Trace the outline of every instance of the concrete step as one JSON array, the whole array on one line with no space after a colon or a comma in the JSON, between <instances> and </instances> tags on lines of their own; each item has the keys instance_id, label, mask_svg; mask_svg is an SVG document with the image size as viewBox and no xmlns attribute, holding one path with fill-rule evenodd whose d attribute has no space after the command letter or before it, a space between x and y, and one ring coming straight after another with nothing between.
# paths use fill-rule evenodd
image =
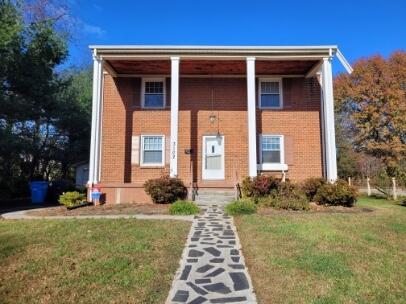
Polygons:
<instances>
[{"instance_id":1,"label":"concrete step","mask_svg":"<svg viewBox=\"0 0 406 304\"><path fill-rule=\"evenodd\" d=\"M235 196L234 190L230 190L202 189L201 190L197 190L196 197L195 195L195 200L198 205L205 206L213 205L215 204L220 205L224 205L234 200Z\"/></svg>"}]
</instances>

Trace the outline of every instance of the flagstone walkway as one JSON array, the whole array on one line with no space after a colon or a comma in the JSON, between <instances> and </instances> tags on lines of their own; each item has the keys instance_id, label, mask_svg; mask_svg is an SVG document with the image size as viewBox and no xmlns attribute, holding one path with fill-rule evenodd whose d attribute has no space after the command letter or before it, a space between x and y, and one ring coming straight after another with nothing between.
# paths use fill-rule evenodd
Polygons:
<instances>
[{"instance_id":1,"label":"flagstone walkway","mask_svg":"<svg viewBox=\"0 0 406 304\"><path fill-rule=\"evenodd\" d=\"M226 216L223 211L223 207L214 205L203 207L204 214L195 217L182 258L179 269L177 273L168 297L166 303L185 303L190 304L213 303L243 303L252 304L257 303L250 278L241 251L241 247L234 223L232 217Z\"/></svg>"}]
</instances>

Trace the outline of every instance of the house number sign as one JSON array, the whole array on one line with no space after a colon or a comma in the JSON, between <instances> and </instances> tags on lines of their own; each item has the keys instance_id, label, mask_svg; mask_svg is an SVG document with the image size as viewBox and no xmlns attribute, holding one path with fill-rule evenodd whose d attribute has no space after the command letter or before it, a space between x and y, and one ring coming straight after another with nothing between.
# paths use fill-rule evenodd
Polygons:
<instances>
[{"instance_id":1,"label":"house number sign","mask_svg":"<svg viewBox=\"0 0 406 304\"><path fill-rule=\"evenodd\" d=\"M172 144L172 159L175 159L176 157L176 141L173 141Z\"/></svg>"}]
</instances>

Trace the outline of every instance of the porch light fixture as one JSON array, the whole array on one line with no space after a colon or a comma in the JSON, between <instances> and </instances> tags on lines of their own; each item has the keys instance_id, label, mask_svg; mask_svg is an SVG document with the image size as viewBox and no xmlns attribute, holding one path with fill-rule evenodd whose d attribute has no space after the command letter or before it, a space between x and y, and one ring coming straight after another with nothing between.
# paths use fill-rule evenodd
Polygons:
<instances>
[{"instance_id":1,"label":"porch light fixture","mask_svg":"<svg viewBox=\"0 0 406 304\"><path fill-rule=\"evenodd\" d=\"M213 112L209 117L210 123L213 124L214 124L216 120L216 116Z\"/></svg>"},{"instance_id":2,"label":"porch light fixture","mask_svg":"<svg viewBox=\"0 0 406 304\"><path fill-rule=\"evenodd\" d=\"M221 143L221 139L222 139L221 135L219 131L217 131L216 138L219 143Z\"/></svg>"}]
</instances>

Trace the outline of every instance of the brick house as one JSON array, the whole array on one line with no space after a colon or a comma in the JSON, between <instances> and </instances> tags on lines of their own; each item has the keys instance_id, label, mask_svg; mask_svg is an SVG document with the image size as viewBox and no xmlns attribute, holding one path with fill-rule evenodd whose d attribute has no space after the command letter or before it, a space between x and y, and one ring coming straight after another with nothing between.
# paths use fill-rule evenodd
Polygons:
<instances>
[{"instance_id":1,"label":"brick house","mask_svg":"<svg viewBox=\"0 0 406 304\"><path fill-rule=\"evenodd\" d=\"M145 180L167 174L181 178L188 187L214 189L233 189L243 177L261 174L271 174L297 181L314 176L323 176L332 181L337 178L332 75L331 60L335 55L349 72L353 71L336 46L278 47L133 46L92 46L94 63L93 98L91 146L88 186L100 185L108 203L133 202L150 202L143 189Z\"/></svg>"}]
</instances>

